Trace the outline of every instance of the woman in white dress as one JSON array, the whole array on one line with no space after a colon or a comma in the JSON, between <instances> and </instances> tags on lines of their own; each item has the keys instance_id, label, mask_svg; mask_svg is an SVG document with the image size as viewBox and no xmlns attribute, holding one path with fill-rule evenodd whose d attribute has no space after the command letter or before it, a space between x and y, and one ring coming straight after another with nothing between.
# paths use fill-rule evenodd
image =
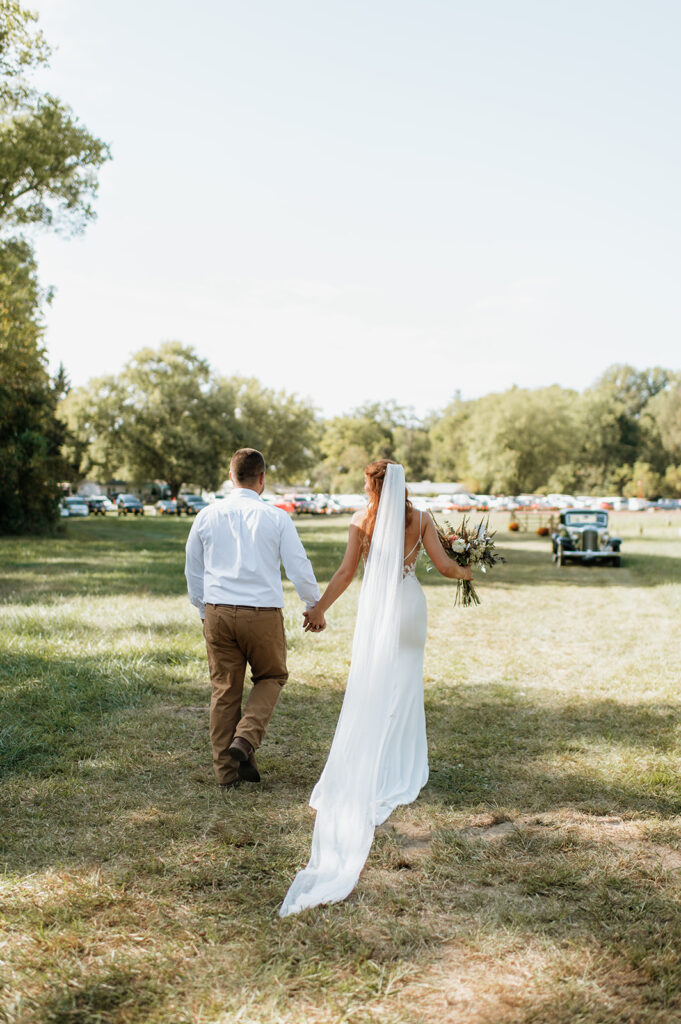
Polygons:
<instances>
[{"instance_id":1,"label":"woman in white dress","mask_svg":"<svg viewBox=\"0 0 681 1024\"><path fill-rule=\"evenodd\" d=\"M352 517L345 556L316 606L306 613L306 629L323 629L325 612L350 585L363 555L366 563L353 642L352 659L344 701L327 763L309 801L317 812L309 865L296 875L279 912L283 917L306 908L343 899L353 890L371 847L375 826L386 820L396 805L412 803L427 780L428 770L423 691L423 658L427 622L426 601L414 569L422 545L439 573L453 579L471 579L471 568L461 568L444 554L431 515L415 511L407 497L403 468L390 460L377 460L365 469L365 489L369 499L367 508Z\"/></svg>"}]
</instances>

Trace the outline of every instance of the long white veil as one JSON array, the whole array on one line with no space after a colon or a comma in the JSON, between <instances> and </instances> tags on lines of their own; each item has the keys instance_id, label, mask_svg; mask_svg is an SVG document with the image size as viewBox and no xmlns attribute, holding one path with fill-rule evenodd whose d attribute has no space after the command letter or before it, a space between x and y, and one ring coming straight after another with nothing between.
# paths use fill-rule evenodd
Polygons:
<instances>
[{"instance_id":1,"label":"long white veil","mask_svg":"<svg viewBox=\"0 0 681 1024\"><path fill-rule=\"evenodd\" d=\"M349 676L344 701L326 766L311 795L310 804L317 811L309 864L295 876L279 912L282 917L299 912L304 908L344 899L354 888L372 845L375 825L386 818L392 809L378 803L377 785L383 747L393 707L395 670L400 628L400 595L404 550L405 510L405 479L403 466L388 463L360 595Z\"/></svg>"}]
</instances>

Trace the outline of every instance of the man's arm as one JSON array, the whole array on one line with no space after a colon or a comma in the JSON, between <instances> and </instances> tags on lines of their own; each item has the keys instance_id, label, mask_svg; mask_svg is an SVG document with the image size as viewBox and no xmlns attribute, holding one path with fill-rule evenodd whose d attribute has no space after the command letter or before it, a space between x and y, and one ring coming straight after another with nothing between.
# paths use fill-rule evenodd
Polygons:
<instances>
[{"instance_id":1,"label":"man's arm","mask_svg":"<svg viewBox=\"0 0 681 1024\"><path fill-rule=\"evenodd\" d=\"M189 534L186 546L185 576L187 580L188 592L190 601L198 610L202 620L205 616L204 593L204 556L202 539L197 528L199 519L195 519Z\"/></svg>"},{"instance_id":2,"label":"man's arm","mask_svg":"<svg viewBox=\"0 0 681 1024\"><path fill-rule=\"evenodd\" d=\"M293 584L300 598L308 609L316 604L320 596L320 591L310 562L291 519L286 514L283 523L280 544L280 554L286 575Z\"/></svg>"}]
</instances>

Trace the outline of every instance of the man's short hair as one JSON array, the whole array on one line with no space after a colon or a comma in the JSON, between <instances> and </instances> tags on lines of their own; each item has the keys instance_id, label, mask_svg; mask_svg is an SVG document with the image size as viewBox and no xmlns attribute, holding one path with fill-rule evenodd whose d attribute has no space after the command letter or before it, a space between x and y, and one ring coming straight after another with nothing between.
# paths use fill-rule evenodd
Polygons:
<instances>
[{"instance_id":1,"label":"man's short hair","mask_svg":"<svg viewBox=\"0 0 681 1024\"><path fill-rule=\"evenodd\" d=\"M258 450L251 448L243 448L236 451L231 460L230 466L230 470L237 482L241 484L256 481L266 469L266 465L263 455Z\"/></svg>"}]
</instances>

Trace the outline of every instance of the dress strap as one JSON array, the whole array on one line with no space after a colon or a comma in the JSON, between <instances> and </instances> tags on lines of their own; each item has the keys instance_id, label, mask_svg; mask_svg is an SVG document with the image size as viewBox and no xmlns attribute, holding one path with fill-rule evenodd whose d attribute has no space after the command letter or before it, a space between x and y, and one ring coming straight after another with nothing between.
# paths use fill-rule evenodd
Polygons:
<instances>
[{"instance_id":1,"label":"dress strap","mask_svg":"<svg viewBox=\"0 0 681 1024\"><path fill-rule=\"evenodd\" d=\"M419 536L416 542L408 553L404 558L404 561L407 562L411 555L415 552L419 545L422 541L422 517L423 513L422 510L419 510Z\"/></svg>"}]
</instances>

